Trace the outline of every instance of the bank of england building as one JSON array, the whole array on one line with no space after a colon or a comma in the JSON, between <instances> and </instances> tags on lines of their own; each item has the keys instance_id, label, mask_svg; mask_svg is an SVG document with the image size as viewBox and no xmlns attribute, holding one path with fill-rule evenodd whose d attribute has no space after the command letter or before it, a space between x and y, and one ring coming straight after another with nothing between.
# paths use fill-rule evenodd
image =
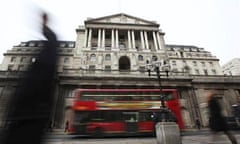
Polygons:
<instances>
[{"instance_id":1,"label":"bank of england building","mask_svg":"<svg viewBox=\"0 0 240 144\"><path fill-rule=\"evenodd\" d=\"M160 69L161 80L161 89L177 89L179 95L182 115L186 129L195 127L195 120L199 119L203 127L208 127L208 112L206 94L209 91L214 90L218 91L220 103L224 106L223 113L227 116L233 116L232 105L236 104L240 97L240 76L224 76L222 69L219 63L219 59L203 48L191 45L166 44L164 38L165 33L158 23L122 13L96 18L89 18L84 21L84 25L80 26L76 29L76 41L59 41L58 50L59 61L57 65L57 76L56 78L54 112L53 119L56 127L62 127L70 114L70 108L73 97L74 90L79 88L106 89L121 89L125 88L138 89L159 89L159 81L154 69L157 65ZM29 65L36 61L36 57L43 45L43 40L30 40L25 42L22 42L4 53L4 58L1 66L0 99L0 103L1 116L7 107L9 97L15 93L19 80L27 69Z\"/></svg>"}]
</instances>

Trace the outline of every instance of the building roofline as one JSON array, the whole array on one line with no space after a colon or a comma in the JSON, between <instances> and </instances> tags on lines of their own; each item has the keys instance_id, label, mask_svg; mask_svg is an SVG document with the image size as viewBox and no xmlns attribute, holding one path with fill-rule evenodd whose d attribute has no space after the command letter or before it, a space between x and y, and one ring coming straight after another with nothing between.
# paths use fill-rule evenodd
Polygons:
<instances>
[{"instance_id":1,"label":"building roofline","mask_svg":"<svg viewBox=\"0 0 240 144\"><path fill-rule=\"evenodd\" d=\"M132 16L128 14L122 13L117 13L119 14L115 14L101 17L98 18L94 18L87 20L84 21L85 24L92 23L96 23L93 21L109 18L119 16L126 16L131 18L136 19L149 23L154 26L158 26L158 27L161 25L155 22L146 20L138 17Z\"/></svg>"}]
</instances>

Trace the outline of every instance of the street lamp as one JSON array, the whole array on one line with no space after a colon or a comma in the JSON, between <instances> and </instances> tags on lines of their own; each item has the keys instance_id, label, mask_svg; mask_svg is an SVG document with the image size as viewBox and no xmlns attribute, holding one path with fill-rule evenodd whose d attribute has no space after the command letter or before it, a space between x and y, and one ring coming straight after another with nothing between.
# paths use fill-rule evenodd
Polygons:
<instances>
[{"instance_id":1,"label":"street lamp","mask_svg":"<svg viewBox=\"0 0 240 144\"><path fill-rule=\"evenodd\" d=\"M151 69L153 69L157 72L156 73L158 79L160 92L161 103L161 107L164 108L166 107L165 104L164 94L162 92L161 77L160 69L162 68L164 72L165 72L167 77L168 77L170 68L169 64L164 60L163 62L157 61L155 61L150 64L150 60L148 59L146 62L147 66L147 70L149 78L151 75Z\"/></svg>"},{"instance_id":2,"label":"street lamp","mask_svg":"<svg viewBox=\"0 0 240 144\"><path fill-rule=\"evenodd\" d=\"M173 138L177 140L175 142L171 141L171 143L179 143L180 139L180 134L179 129L176 123L177 120L175 116L172 111L165 106L165 96L163 92L162 93L161 76L161 70L166 73L167 78L169 73L170 67L166 60L162 62L156 61L152 62L152 64L150 64L150 60L147 60L146 63L147 65L147 69L149 77L151 76L151 69L155 68L154 69L156 72L159 84L160 93L161 105L159 112L153 112L153 116L155 131L156 137L157 135L157 140L158 142L161 141L164 143L169 143L172 136ZM176 135L172 133L173 130L175 134L176 132Z\"/></svg>"}]
</instances>

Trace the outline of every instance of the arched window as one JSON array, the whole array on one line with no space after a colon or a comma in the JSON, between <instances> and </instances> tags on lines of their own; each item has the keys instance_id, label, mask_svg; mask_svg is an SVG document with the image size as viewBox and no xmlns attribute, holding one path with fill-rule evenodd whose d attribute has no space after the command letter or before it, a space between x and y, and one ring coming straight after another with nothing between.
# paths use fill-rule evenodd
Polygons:
<instances>
[{"instance_id":1,"label":"arched window","mask_svg":"<svg viewBox=\"0 0 240 144\"><path fill-rule=\"evenodd\" d=\"M143 61L143 56L142 55L138 55L138 59L139 61Z\"/></svg>"},{"instance_id":2,"label":"arched window","mask_svg":"<svg viewBox=\"0 0 240 144\"><path fill-rule=\"evenodd\" d=\"M110 54L106 54L105 56L105 60L108 61L112 60L111 59L111 55Z\"/></svg>"},{"instance_id":3,"label":"arched window","mask_svg":"<svg viewBox=\"0 0 240 144\"><path fill-rule=\"evenodd\" d=\"M96 61L96 55L95 54L91 54L90 57L90 61Z\"/></svg>"}]
</instances>

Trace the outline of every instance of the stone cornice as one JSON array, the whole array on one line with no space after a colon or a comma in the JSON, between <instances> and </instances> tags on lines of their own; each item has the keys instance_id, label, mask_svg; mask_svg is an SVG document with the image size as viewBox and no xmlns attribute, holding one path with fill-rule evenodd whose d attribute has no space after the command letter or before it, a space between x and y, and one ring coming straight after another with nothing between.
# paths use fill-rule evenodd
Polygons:
<instances>
[{"instance_id":1,"label":"stone cornice","mask_svg":"<svg viewBox=\"0 0 240 144\"><path fill-rule=\"evenodd\" d=\"M128 24L115 24L110 25L106 23L107 24L102 24L103 23L99 24L90 24L86 25L86 28L97 28L112 29L120 29L129 30L127 29L132 30L142 30L155 31L159 31L159 28L151 25L144 25ZM164 34L163 32L160 33Z\"/></svg>"},{"instance_id":2,"label":"stone cornice","mask_svg":"<svg viewBox=\"0 0 240 144\"><path fill-rule=\"evenodd\" d=\"M191 58L181 58L173 57L169 56L169 58L168 56L169 60L204 60L204 61L208 60L215 61L219 61L219 59L217 58L211 57L207 58L209 57L199 58L195 58L197 57Z\"/></svg>"}]
</instances>

